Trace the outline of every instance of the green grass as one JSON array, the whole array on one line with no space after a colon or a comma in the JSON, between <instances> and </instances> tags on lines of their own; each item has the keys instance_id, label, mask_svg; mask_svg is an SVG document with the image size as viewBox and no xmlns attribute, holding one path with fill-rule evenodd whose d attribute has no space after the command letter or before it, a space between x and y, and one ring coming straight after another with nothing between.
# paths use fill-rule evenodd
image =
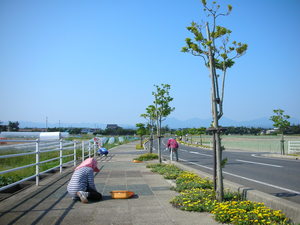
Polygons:
<instances>
[{"instance_id":1,"label":"green grass","mask_svg":"<svg viewBox=\"0 0 300 225\"><path fill-rule=\"evenodd\" d=\"M36 163L36 154L31 155L19 156L7 158L0 159L0 171L2 171L24 166L27 165ZM13 183L30 176L34 175L36 171L36 166L32 166L26 168L11 172L0 175L0 187L5 186L11 183ZM54 167L59 166L59 159L44 163L40 164L39 168L40 172L42 172ZM40 151L40 161L43 161L54 158L59 157L59 151L49 152L44 152ZM13 149L9 150L0 151L0 155L7 155L11 154L24 153L24 150L17 150ZM82 154L81 144L77 144L76 153L76 160L81 160ZM117 142L113 144L104 144L103 147L110 149L115 146L130 142L126 140L122 143ZM63 150L63 155L69 155L74 153L74 148L69 150ZM75 156L71 156L63 158L63 163L65 163L73 160ZM85 136L84 139L91 139L91 136ZM87 148L85 145L85 156L87 153ZM94 150L92 145L91 154L93 154Z\"/></svg>"}]
</instances>

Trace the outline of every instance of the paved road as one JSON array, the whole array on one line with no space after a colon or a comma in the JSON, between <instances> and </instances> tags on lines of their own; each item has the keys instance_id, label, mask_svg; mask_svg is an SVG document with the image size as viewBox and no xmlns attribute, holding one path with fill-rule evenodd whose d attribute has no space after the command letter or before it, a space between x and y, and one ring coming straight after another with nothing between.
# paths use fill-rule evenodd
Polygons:
<instances>
[{"instance_id":1,"label":"paved road","mask_svg":"<svg viewBox=\"0 0 300 225\"><path fill-rule=\"evenodd\" d=\"M260 153L240 151L231 151L227 150L223 152L223 158L228 158L228 162L223 170L224 178L228 180L260 191L298 203L300 203L300 160L293 160L272 158L262 157L264 153ZM199 149L199 148L180 145L179 150L179 159L185 164L210 174L213 172L213 153L211 150ZM168 152L166 151L161 152L164 156L168 156ZM163 142L163 149L165 149L166 138Z\"/></svg>"}]
</instances>

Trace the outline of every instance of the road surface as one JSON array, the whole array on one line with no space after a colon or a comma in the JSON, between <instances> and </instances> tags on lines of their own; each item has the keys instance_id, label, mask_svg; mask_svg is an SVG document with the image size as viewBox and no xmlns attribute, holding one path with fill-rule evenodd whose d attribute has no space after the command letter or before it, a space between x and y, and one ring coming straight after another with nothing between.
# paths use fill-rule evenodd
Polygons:
<instances>
[{"instance_id":1,"label":"road surface","mask_svg":"<svg viewBox=\"0 0 300 225\"><path fill-rule=\"evenodd\" d=\"M298 203L300 203L300 160L281 159L275 158L270 158L263 156L267 153L257 152L236 151L225 150L223 153L223 158L227 158L228 161L223 170L224 179L252 188L266 193ZM183 145L179 145L179 160L184 164L207 173L212 174L213 172L213 151ZM169 155L168 151L165 151L167 139L163 139L162 151L162 155L167 156ZM157 141L154 144L155 151L157 152Z\"/></svg>"}]
</instances>

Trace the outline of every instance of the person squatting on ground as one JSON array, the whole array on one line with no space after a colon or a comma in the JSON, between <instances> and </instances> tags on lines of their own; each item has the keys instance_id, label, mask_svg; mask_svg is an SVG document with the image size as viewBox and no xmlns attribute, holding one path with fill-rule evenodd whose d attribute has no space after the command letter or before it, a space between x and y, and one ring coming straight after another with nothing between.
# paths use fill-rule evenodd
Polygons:
<instances>
[{"instance_id":1,"label":"person squatting on ground","mask_svg":"<svg viewBox=\"0 0 300 225\"><path fill-rule=\"evenodd\" d=\"M76 167L74 172L68 184L67 189L69 194L72 198L74 200L79 200L79 199L84 203L88 203L89 200L92 200L97 201L102 200L102 195L97 190L94 183L94 172L98 172L100 171L97 166L97 161L93 158L89 158L84 161L77 167Z\"/></svg>"},{"instance_id":2,"label":"person squatting on ground","mask_svg":"<svg viewBox=\"0 0 300 225\"><path fill-rule=\"evenodd\" d=\"M177 139L171 138L168 140L167 147L169 148L170 154L170 159L172 162L173 158L173 153L175 154L176 160L177 162L178 160L178 148L179 146L176 140Z\"/></svg>"}]
</instances>

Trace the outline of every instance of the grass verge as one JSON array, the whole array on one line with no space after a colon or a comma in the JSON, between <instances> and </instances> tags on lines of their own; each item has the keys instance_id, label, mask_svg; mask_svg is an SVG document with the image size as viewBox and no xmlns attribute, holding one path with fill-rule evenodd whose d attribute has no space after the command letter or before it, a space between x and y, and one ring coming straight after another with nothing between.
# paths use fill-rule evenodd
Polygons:
<instances>
[{"instance_id":1,"label":"grass verge","mask_svg":"<svg viewBox=\"0 0 300 225\"><path fill-rule=\"evenodd\" d=\"M143 161L147 161L151 160L158 159L158 155L153 153L145 153L147 154L143 154L136 158L134 158L134 160Z\"/></svg>"}]
</instances>

